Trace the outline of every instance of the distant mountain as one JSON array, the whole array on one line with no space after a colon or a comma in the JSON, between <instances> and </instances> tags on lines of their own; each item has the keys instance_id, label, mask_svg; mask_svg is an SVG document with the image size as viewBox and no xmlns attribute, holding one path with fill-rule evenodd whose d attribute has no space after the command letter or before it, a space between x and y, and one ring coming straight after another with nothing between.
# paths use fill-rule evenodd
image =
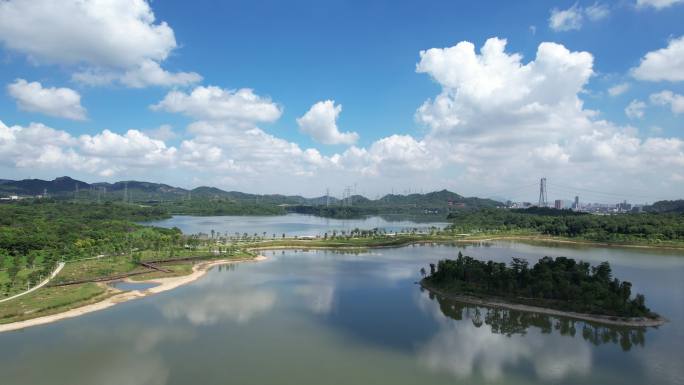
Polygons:
<instances>
[{"instance_id":1,"label":"distant mountain","mask_svg":"<svg viewBox=\"0 0 684 385\"><path fill-rule=\"evenodd\" d=\"M90 185L84 182L73 179L67 176L63 176L55 179L51 181L47 181L38 179L28 179L16 181L6 180L0 185L0 193L5 193L23 195L30 195L34 196L43 194L46 189L50 194L55 193L63 194L64 193L73 193L77 188L82 190L90 188Z\"/></svg>"},{"instance_id":2,"label":"distant mountain","mask_svg":"<svg viewBox=\"0 0 684 385\"><path fill-rule=\"evenodd\" d=\"M389 194L384 196L376 201L370 201L374 204L389 206L413 206L418 208L433 209L448 207L452 208L473 209L484 207L492 207L501 206L500 202L493 200L474 197L465 197L445 189L424 194L413 194L405 195Z\"/></svg>"},{"instance_id":3,"label":"distant mountain","mask_svg":"<svg viewBox=\"0 0 684 385\"><path fill-rule=\"evenodd\" d=\"M644 206L644 211L658 213L684 213L684 200L680 199L681 200L675 200L667 201L669 200L662 201L658 201L649 206Z\"/></svg>"},{"instance_id":4,"label":"distant mountain","mask_svg":"<svg viewBox=\"0 0 684 385\"><path fill-rule=\"evenodd\" d=\"M308 198L297 195L268 194L264 195L222 190L216 187L202 186L189 190L160 183L137 181L121 181L113 183L102 182L90 184L65 176L49 181L37 179L15 180L0 180L0 195L14 195L33 196L42 195L45 190L49 196L72 198L78 193L78 199L119 200L126 199L137 202L174 201L195 200L200 199L230 201L236 203L255 205L310 206L337 205L350 202L354 207L367 208L399 208L403 210L442 210L453 208L473 209L483 207L495 207L501 204L497 201L472 197L464 197L456 193L446 190L437 191L424 194L411 194L407 195L389 194L375 200L359 195L355 195L346 200L324 196Z\"/></svg>"}]
</instances>

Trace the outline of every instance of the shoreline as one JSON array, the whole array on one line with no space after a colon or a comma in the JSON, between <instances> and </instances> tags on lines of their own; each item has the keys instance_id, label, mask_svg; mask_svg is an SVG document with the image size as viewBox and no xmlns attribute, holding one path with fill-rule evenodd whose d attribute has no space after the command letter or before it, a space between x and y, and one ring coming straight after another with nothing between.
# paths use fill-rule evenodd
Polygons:
<instances>
[{"instance_id":1,"label":"shoreline","mask_svg":"<svg viewBox=\"0 0 684 385\"><path fill-rule=\"evenodd\" d=\"M602 247L636 249L675 251L684 251L684 246L673 245L627 244L594 241L586 240L576 240L565 238L558 238L542 235L516 235L486 236L482 238L455 237L443 238L440 237L432 238L428 235L423 235L424 239L414 239L387 245L360 245L336 246L316 245L315 243L320 240L309 240L287 239L284 241L275 241L284 243L288 241L295 242L290 244L267 246L258 246L248 247L247 250L265 250L294 249L298 248L305 249L339 249L343 250L358 249L390 248L399 247L415 244L438 243L469 243L503 241L513 241L533 243L548 243L565 244L592 247ZM262 242L272 242L270 240ZM311 245L306 243L311 241Z\"/></svg>"},{"instance_id":2,"label":"shoreline","mask_svg":"<svg viewBox=\"0 0 684 385\"><path fill-rule=\"evenodd\" d=\"M160 278L134 282L158 283L154 287L144 290L121 291L104 283L106 290L104 299L58 313L6 324L0 324L0 333L46 324L86 314L111 307L117 304L171 290L199 279L212 267L219 265L244 262L261 261L268 257L258 254L255 258L241 259L205 260L194 265L191 273L183 276ZM683 250L675 246L626 245L551 238L546 236L493 236L475 239L462 238L440 239L411 239L393 244L381 245L362 245L334 246L310 244L305 240L287 239L294 244L269 245L259 246L258 243L244 249L250 251L287 250L291 249L308 250L323 250L360 251L372 249L398 248L416 244L439 243L464 243L506 241L561 243L591 246ZM668 321L661 317L657 319L640 319L634 320L563 311L540 307L496 301L488 301L476 297L447 294L425 286L421 281L420 286L433 293L463 302L481 306L500 307L515 310L540 313L555 316L560 316L606 324L622 326L659 326Z\"/></svg>"},{"instance_id":3,"label":"shoreline","mask_svg":"<svg viewBox=\"0 0 684 385\"><path fill-rule=\"evenodd\" d=\"M569 244L581 245L591 247L596 247L635 248L642 249L665 250L684 250L684 246L670 245L626 244L594 241L588 240L574 240L566 238L555 238L550 236L538 235L517 235L507 236L492 236L484 238L462 238L454 240L457 242L488 242L500 240L519 241L524 241Z\"/></svg>"},{"instance_id":4,"label":"shoreline","mask_svg":"<svg viewBox=\"0 0 684 385\"><path fill-rule=\"evenodd\" d=\"M446 293L440 290L433 288L426 284L421 280L418 284L430 293L449 299L474 305L497 308L503 308L511 310L536 313L598 323L606 325L634 327L656 327L664 324L669 321L661 316L654 319L639 317L626 318L622 317L607 316L573 312L535 306L505 302L498 299L492 299L488 300L472 296Z\"/></svg>"},{"instance_id":5,"label":"shoreline","mask_svg":"<svg viewBox=\"0 0 684 385\"><path fill-rule=\"evenodd\" d=\"M157 283L157 285L146 290L142 290L123 291L112 287L104 283L110 293L115 293L100 301L82 306L66 310L63 312L6 324L0 325L0 333L24 329L30 327L48 324L62 320L76 317L112 307L118 304L160 293L174 289L178 287L195 281L201 278L213 267L227 264L249 262L258 262L268 259L265 256L259 255L254 258L237 260L231 259L226 259L201 262L193 266L192 273L183 276L160 278L142 281L130 281L137 283Z\"/></svg>"}]
</instances>

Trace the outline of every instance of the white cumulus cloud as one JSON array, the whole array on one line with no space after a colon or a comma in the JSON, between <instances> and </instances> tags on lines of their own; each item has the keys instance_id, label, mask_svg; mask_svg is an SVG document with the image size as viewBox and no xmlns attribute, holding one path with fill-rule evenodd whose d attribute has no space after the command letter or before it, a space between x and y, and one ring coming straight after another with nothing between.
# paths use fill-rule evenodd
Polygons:
<instances>
[{"instance_id":1,"label":"white cumulus cloud","mask_svg":"<svg viewBox=\"0 0 684 385\"><path fill-rule=\"evenodd\" d=\"M123 84L133 88L142 88L149 85L162 86L187 86L198 82L202 80L201 76L194 72L170 72L161 68L158 62L151 60L145 60L135 68L127 71L121 76L120 80Z\"/></svg>"},{"instance_id":2,"label":"white cumulus cloud","mask_svg":"<svg viewBox=\"0 0 684 385\"><path fill-rule=\"evenodd\" d=\"M618 96L626 92L630 88L630 84L628 83L621 83L613 86L608 89L608 92L610 96Z\"/></svg>"},{"instance_id":3,"label":"white cumulus cloud","mask_svg":"<svg viewBox=\"0 0 684 385\"><path fill-rule=\"evenodd\" d=\"M85 135L75 137L65 131L54 129L39 123L32 123L27 126L7 126L0 121L0 165L7 167L24 168L35 170L40 169L83 172L103 176L109 176L129 170L140 169L148 169L152 167L174 167L176 152L175 147L168 147L161 141L153 139L136 130L130 130L123 135L106 130L94 135Z\"/></svg>"},{"instance_id":4,"label":"white cumulus cloud","mask_svg":"<svg viewBox=\"0 0 684 385\"><path fill-rule=\"evenodd\" d=\"M634 99L628 105L625 109L625 114L631 119L639 118L640 119L644 117L646 105L643 101L638 100Z\"/></svg>"},{"instance_id":5,"label":"white cumulus cloud","mask_svg":"<svg viewBox=\"0 0 684 385\"><path fill-rule=\"evenodd\" d=\"M148 85L181 85L198 81L201 77L195 73L172 73L162 70L159 66L177 46L173 29L165 22L157 22L150 6L146 0L8 0L0 2L0 40L7 48L27 55L36 64L60 64L81 68L74 76L75 80L91 84L105 84L117 79L125 85L140 87Z\"/></svg>"},{"instance_id":6,"label":"white cumulus cloud","mask_svg":"<svg viewBox=\"0 0 684 385\"><path fill-rule=\"evenodd\" d=\"M664 182L668 177L675 174L684 160L684 141L678 138L638 138L634 127L622 127L598 118L597 112L585 108L580 96L593 74L593 56L587 52L572 52L560 44L544 42L540 44L534 59L524 64L520 54L505 52L506 40L492 38L477 52L473 43L461 42L452 47L431 49L421 52L417 72L429 74L442 88L439 94L423 103L416 113L416 119L430 130L421 141L430 154L441 161L443 171L432 174L448 173L451 183L465 185L473 183L499 188L542 176L560 180L580 180L586 185L611 182L623 192L632 188L644 188L654 183L673 194L682 187L675 182ZM632 112L636 117L646 106L642 101ZM657 178L652 175L651 168L656 165L661 172ZM655 146L661 146L662 151L652 151ZM637 185L631 182L638 176Z\"/></svg>"},{"instance_id":7,"label":"white cumulus cloud","mask_svg":"<svg viewBox=\"0 0 684 385\"><path fill-rule=\"evenodd\" d=\"M589 6L584 9L586 16L592 21L598 21L606 18L610 15L610 10L608 6L604 4L599 3L595 3Z\"/></svg>"},{"instance_id":8,"label":"white cumulus cloud","mask_svg":"<svg viewBox=\"0 0 684 385\"><path fill-rule=\"evenodd\" d=\"M337 119L342 109L342 105L335 105L335 102L331 100L326 100L315 103L302 117L296 119L301 132L310 136L315 140L324 144L354 144L358 139L358 134L355 132L340 132L337 125Z\"/></svg>"},{"instance_id":9,"label":"white cumulus cloud","mask_svg":"<svg viewBox=\"0 0 684 385\"><path fill-rule=\"evenodd\" d=\"M28 82L23 79L18 79L7 86L8 93L15 99L19 108L26 111L74 120L86 120L86 111L80 102L81 97L79 93L72 89L68 88L55 88L57 87L44 88L40 82Z\"/></svg>"},{"instance_id":10,"label":"white cumulus cloud","mask_svg":"<svg viewBox=\"0 0 684 385\"><path fill-rule=\"evenodd\" d=\"M658 93L652 94L650 96L650 101L654 104L666 106L669 105L671 110L674 114L680 114L684 113L684 96L682 95L676 94L669 90L665 90Z\"/></svg>"},{"instance_id":11,"label":"white cumulus cloud","mask_svg":"<svg viewBox=\"0 0 684 385\"><path fill-rule=\"evenodd\" d=\"M152 109L175 113L180 113L201 120L262 122L272 122L278 120L282 113L282 109L269 98L257 95L250 89L228 90L213 86L198 86L189 93L178 91L170 91L163 100L151 107Z\"/></svg>"},{"instance_id":12,"label":"white cumulus cloud","mask_svg":"<svg viewBox=\"0 0 684 385\"><path fill-rule=\"evenodd\" d=\"M549 27L555 31L563 31L578 30L582 28L585 18L593 22L599 21L608 17L610 13L610 8L605 4L597 2L583 9L577 2L569 8L564 10L556 8L552 9L549 19Z\"/></svg>"},{"instance_id":13,"label":"white cumulus cloud","mask_svg":"<svg viewBox=\"0 0 684 385\"><path fill-rule=\"evenodd\" d=\"M684 36L679 36L681 37L670 40L667 47L647 53L642 59L638 67L632 69L631 72L636 79L650 81L668 81L675 82L684 80Z\"/></svg>"},{"instance_id":14,"label":"white cumulus cloud","mask_svg":"<svg viewBox=\"0 0 684 385\"><path fill-rule=\"evenodd\" d=\"M652 7L659 10L665 8L669 7L676 4L684 2L684 0L636 0L637 7Z\"/></svg>"},{"instance_id":15,"label":"white cumulus cloud","mask_svg":"<svg viewBox=\"0 0 684 385\"><path fill-rule=\"evenodd\" d=\"M567 9L563 10L557 9L553 9L549 18L549 27L556 31L560 31L577 30L581 28L583 19L582 9L576 4Z\"/></svg>"}]
</instances>

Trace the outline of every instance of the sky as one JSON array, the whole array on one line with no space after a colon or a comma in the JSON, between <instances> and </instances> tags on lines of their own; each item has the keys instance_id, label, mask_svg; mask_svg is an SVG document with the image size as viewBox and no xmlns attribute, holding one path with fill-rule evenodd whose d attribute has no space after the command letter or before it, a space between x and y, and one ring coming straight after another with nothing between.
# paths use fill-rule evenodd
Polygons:
<instances>
[{"instance_id":1,"label":"sky","mask_svg":"<svg viewBox=\"0 0 684 385\"><path fill-rule=\"evenodd\" d=\"M307 196L341 195L347 185L372 198L388 193L425 192L447 188L463 195L537 201L540 178L547 177L548 199L579 199L589 202L647 202L684 197L684 0L553 1L298 1L258 0L244 1L44 0L0 0L0 179L51 178L67 175L88 182L128 180L145 180L189 188L205 185L246 192L300 194Z\"/></svg>"}]
</instances>

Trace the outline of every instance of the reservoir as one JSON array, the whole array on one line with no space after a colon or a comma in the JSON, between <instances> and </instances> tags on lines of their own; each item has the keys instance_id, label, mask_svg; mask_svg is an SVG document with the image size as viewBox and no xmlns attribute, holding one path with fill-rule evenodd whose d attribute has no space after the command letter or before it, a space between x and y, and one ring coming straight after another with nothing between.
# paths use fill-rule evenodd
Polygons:
<instances>
[{"instance_id":1,"label":"reservoir","mask_svg":"<svg viewBox=\"0 0 684 385\"><path fill-rule=\"evenodd\" d=\"M376 228L388 233L418 231L426 231L433 227L442 228L449 224L438 220L426 221L430 218L422 218L418 221L399 216L395 217L384 217L374 216L358 219L336 219L300 214L289 214L277 216L192 216L178 215L171 218L157 221L143 222L147 225L171 228L176 226L186 234L209 233L213 230L224 235L232 236L236 233L261 236L265 233L268 238L273 236L280 237L284 234L288 237L301 236L323 236L327 231L330 235L334 231L339 234L343 231L347 233L353 229L370 230Z\"/></svg>"},{"instance_id":2,"label":"reservoir","mask_svg":"<svg viewBox=\"0 0 684 385\"><path fill-rule=\"evenodd\" d=\"M42 326L0 334L0 371L3 384L223 384L562 384L684 384L682 360L684 333L684 259L683 253L641 249L560 246L500 241L467 245L419 245L359 252L319 251L265 251L266 261L219 266L197 281L174 290L117 305L112 308ZM525 257L533 261L544 256L564 256L595 263L609 261L616 277L633 282L633 292L646 294L647 305L671 321L658 328L607 327L582 321L466 305L431 296L416 285L420 268L444 258L454 258L459 251L474 257L509 262L512 257ZM266 218L249 218L250 231L308 233L324 229L311 218L295 223L292 229L283 224L288 216L265 228ZM218 232L228 220L205 217ZM190 226L185 217L172 219L176 226ZM199 224L192 228L206 232Z\"/></svg>"}]
</instances>

